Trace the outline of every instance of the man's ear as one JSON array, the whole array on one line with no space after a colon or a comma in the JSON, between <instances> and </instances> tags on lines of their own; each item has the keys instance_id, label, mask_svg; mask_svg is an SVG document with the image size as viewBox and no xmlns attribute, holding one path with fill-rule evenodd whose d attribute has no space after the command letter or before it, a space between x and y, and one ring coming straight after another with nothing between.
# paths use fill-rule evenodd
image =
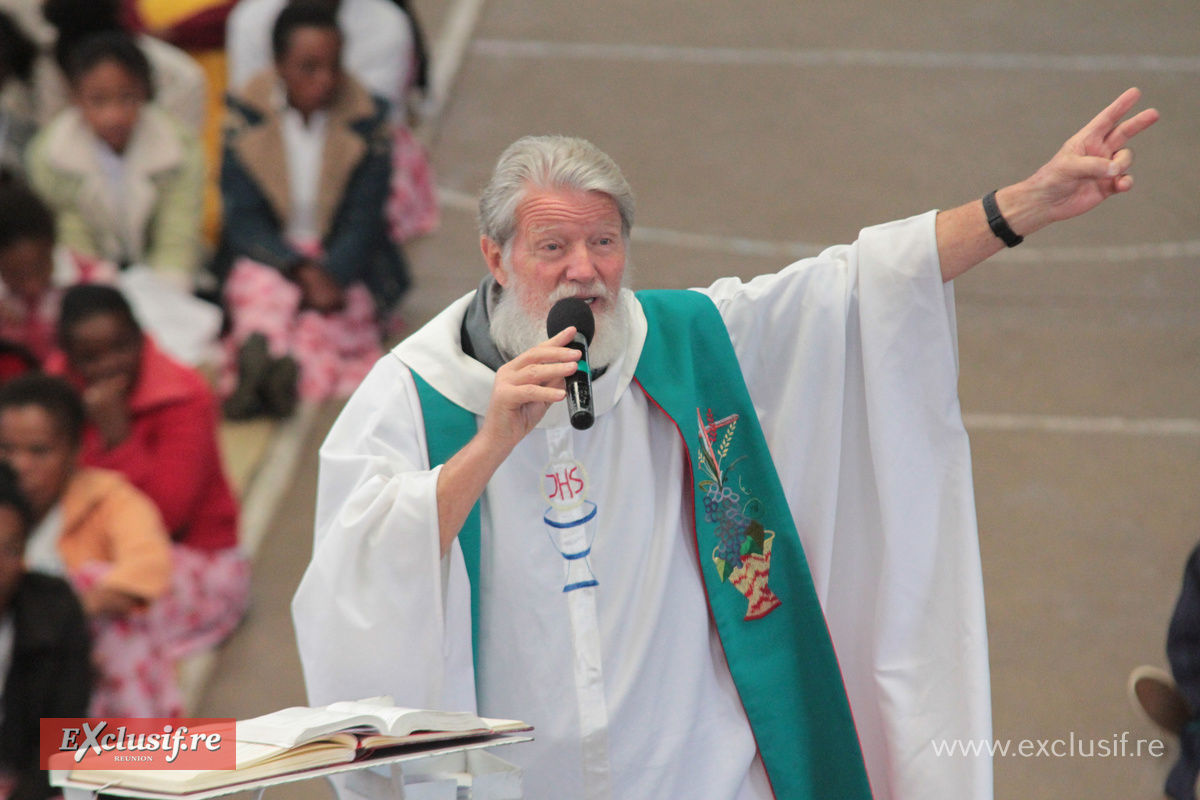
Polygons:
<instances>
[{"instance_id":1,"label":"man's ear","mask_svg":"<svg viewBox=\"0 0 1200 800\"><path fill-rule=\"evenodd\" d=\"M504 287L508 277L502 263L503 257L503 248L489 237L483 236L480 241L481 250L488 268L497 283Z\"/></svg>"}]
</instances>

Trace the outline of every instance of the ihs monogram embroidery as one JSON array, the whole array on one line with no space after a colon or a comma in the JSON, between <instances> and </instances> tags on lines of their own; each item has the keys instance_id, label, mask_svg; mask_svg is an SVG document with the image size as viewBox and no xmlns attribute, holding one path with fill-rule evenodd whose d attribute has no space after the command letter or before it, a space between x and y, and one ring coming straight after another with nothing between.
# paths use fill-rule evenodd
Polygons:
<instances>
[{"instance_id":1,"label":"ihs monogram embroidery","mask_svg":"<svg viewBox=\"0 0 1200 800\"><path fill-rule=\"evenodd\" d=\"M762 503L737 481L737 492L731 483L733 470L745 456L735 458L726 466L737 425L738 415L734 414L714 421L712 410L708 410L706 422L697 408L700 447L698 455L699 468L710 477L699 482L699 487L704 494L705 522L716 526L717 546L713 549L712 557L721 581L728 581L748 599L748 607L744 620L762 619L782 603L768 586L772 543L776 533L765 529L758 519L763 513ZM718 435L722 428L726 429L718 444Z\"/></svg>"},{"instance_id":2,"label":"ihs monogram embroidery","mask_svg":"<svg viewBox=\"0 0 1200 800\"><path fill-rule=\"evenodd\" d=\"M595 534L594 521L597 511L596 504L588 499L588 475L583 465L576 461L559 461L548 464L543 470L542 496L549 506L543 514L543 520L552 543L566 561L566 572L563 593L599 585L587 560Z\"/></svg>"}]
</instances>

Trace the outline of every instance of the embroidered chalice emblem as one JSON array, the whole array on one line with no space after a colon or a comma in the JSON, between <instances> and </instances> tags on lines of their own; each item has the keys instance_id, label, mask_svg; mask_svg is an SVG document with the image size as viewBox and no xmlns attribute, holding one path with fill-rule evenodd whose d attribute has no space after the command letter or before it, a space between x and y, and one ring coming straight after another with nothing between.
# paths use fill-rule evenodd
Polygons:
<instances>
[{"instance_id":1,"label":"embroidered chalice emblem","mask_svg":"<svg viewBox=\"0 0 1200 800\"><path fill-rule=\"evenodd\" d=\"M588 477L583 465L575 461L552 463L545 468L542 486L542 494L548 505L543 517L550 540L565 560L564 593L599 585L588 561L595 532L596 504L587 499Z\"/></svg>"},{"instance_id":2,"label":"embroidered chalice emblem","mask_svg":"<svg viewBox=\"0 0 1200 800\"><path fill-rule=\"evenodd\" d=\"M706 422L697 408L700 446L698 454L699 469L709 477L700 481L699 487L704 493L705 522L714 525L718 544L713 550L712 557L721 581L728 581L747 598L748 606L744 621L760 619L782 604L768 585L772 543L776 533L765 529L758 519L762 511L762 503L748 493L739 481L734 485L732 475L735 467L745 456L737 458L726 464L737 427L738 415L734 414L717 420L709 409Z\"/></svg>"}]
</instances>

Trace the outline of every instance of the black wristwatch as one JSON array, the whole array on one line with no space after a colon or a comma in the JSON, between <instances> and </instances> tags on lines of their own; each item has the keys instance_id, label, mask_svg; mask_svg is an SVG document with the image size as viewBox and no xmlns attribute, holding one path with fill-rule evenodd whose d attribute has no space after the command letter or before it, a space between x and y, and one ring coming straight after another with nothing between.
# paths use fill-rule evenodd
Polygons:
<instances>
[{"instance_id":1,"label":"black wristwatch","mask_svg":"<svg viewBox=\"0 0 1200 800\"><path fill-rule=\"evenodd\" d=\"M996 201L996 190L993 190L983 197L982 203L989 226L993 233L1004 242L1007 247L1015 247L1024 241L1024 237L1016 234L1011 228L1003 216Z\"/></svg>"}]
</instances>

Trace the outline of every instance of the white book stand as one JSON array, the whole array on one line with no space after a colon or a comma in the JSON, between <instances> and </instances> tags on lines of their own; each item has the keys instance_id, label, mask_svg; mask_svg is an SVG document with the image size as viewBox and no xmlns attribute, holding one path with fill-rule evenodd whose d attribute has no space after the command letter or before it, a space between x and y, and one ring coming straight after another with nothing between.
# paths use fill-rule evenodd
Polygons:
<instances>
[{"instance_id":1,"label":"white book stand","mask_svg":"<svg viewBox=\"0 0 1200 800\"><path fill-rule=\"evenodd\" d=\"M344 800L517 800L522 797L522 782L519 768L487 752L485 748L530 741L529 736L500 736L466 743L413 747L400 752L392 750L355 762L307 770L185 794L151 792L111 785L100 785L70 781L68 771L51 770L51 784L62 789L64 800L96 800L98 795L146 800L205 800L248 791L253 792L254 800L260 800L265 789L272 786L322 777L331 777Z\"/></svg>"}]
</instances>

